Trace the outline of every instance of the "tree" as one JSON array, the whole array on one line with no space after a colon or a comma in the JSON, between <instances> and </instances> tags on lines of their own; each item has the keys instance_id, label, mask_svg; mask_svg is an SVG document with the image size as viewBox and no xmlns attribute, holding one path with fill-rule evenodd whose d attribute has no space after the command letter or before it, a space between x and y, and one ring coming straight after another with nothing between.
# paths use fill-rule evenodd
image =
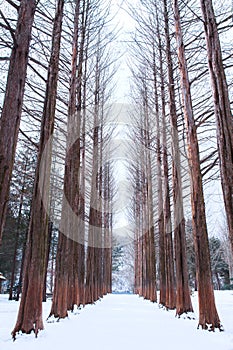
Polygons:
<instances>
[{"instance_id":1,"label":"tree","mask_svg":"<svg viewBox=\"0 0 233 350\"><path fill-rule=\"evenodd\" d=\"M12 267L14 263L14 251L15 243L17 235L17 216L14 214L15 213L9 202L8 207L6 219L6 224L4 230L4 236L2 242L2 244L0 250L0 262L1 270L3 274L6 278L9 283L10 284L12 272Z\"/></svg>"},{"instance_id":2,"label":"tree","mask_svg":"<svg viewBox=\"0 0 233 350\"><path fill-rule=\"evenodd\" d=\"M222 328L215 304L214 294L212 282L210 259L210 254L208 242L208 237L206 221L205 208L202 181L202 177L200 167L199 150L195 122L193 114L191 92L186 59L179 13L178 1L174 0L173 4L175 17L175 25L178 57L179 61L180 77L184 110L184 114L186 125L186 129L188 153L189 169L190 173L191 189L192 220L193 228L194 242L196 258L199 307L199 325L204 329L208 329L214 331L216 327L221 330Z\"/></svg>"},{"instance_id":3,"label":"tree","mask_svg":"<svg viewBox=\"0 0 233 350\"><path fill-rule=\"evenodd\" d=\"M162 150L163 144L161 140L161 133L160 129L161 125L159 111L159 104L158 77L160 73L160 96L162 104L162 116L164 116L165 110L164 111L165 103L165 95L164 72L163 64L162 43L161 34L159 25L158 14L158 9L156 6L156 20L157 24L156 28L156 32L158 40L159 64L158 73L155 63L155 54L153 55L154 67L153 71L154 83L155 101L156 121L157 140L156 144L157 160L158 187L158 204L157 202L158 210L158 220L159 242L159 260L160 282L160 297L159 302L162 306L166 305L166 273L165 250L165 235L164 210L160 210L163 208L163 192L162 169Z\"/></svg>"},{"instance_id":4,"label":"tree","mask_svg":"<svg viewBox=\"0 0 233 350\"><path fill-rule=\"evenodd\" d=\"M84 47L86 31L84 20L87 15L85 11L85 1L82 8L81 7L81 2L77 1L75 5L73 23L72 46L71 76L69 90L68 119L68 131L66 149L64 183L64 193L62 205L61 222L62 230L59 231L58 246L56 260L56 264L54 290L53 300L51 308L50 315L59 318L65 318L68 314L68 310L72 305L75 300L68 300L68 290L69 278L73 280L73 266L74 249L73 239L77 244L77 237L75 237L75 229L70 216L67 210L66 197L77 216L78 211L79 199L79 182L80 178L79 174L80 168L80 135L82 96L82 74ZM80 29L82 30L80 54L78 52L78 38L80 34ZM82 16L81 28L79 28L80 10L82 9ZM76 283L73 288L77 288ZM77 270L75 266L75 273Z\"/></svg>"},{"instance_id":5,"label":"tree","mask_svg":"<svg viewBox=\"0 0 233 350\"><path fill-rule=\"evenodd\" d=\"M28 228L32 195L33 182L35 170L35 165L34 149L32 152L28 150L28 144L25 144L23 148L19 149L16 155L15 163L12 176L6 221L0 255L0 264L5 276L7 277L7 282L9 293L9 300L13 299L18 300L21 289L21 280L22 268L24 257L25 247Z\"/></svg>"},{"instance_id":6,"label":"tree","mask_svg":"<svg viewBox=\"0 0 233 350\"><path fill-rule=\"evenodd\" d=\"M30 333L34 330L36 337L39 331L43 329L42 310L43 291L46 265L48 238L48 223L49 201L49 191L50 179L52 146L51 139L53 133L56 105L59 59L64 0L59 0L57 6L53 30L51 54L48 73L43 115L41 127L40 143L38 153L31 213L27 242L24 266L23 283L23 287L22 294L18 316L15 327L11 334L15 340L17 332ZM42 167L42 158L44 153L45 158Z\"/></svg>"},{"instance_id":7,"label":"tree","mask_svg":"<svg viewBox=\"0 0 233 350\"><path fill-rule=\"evenodd\" d=\"M103 235L103 218L102 207L96 209L95 196L102 193L103 182L102 173L97 171L102 168L100 150L102 146L102 116L104 112L103 105L105 101L103 97L106 89L106 70L111 62L102 61L102 49L106 44L106 40L101 41L106 19L102 11L106 12L97 0L89 1L77 1L72 8L72 22L71 31L72 53L69 89L67 139L65 160L64 181L64 188L56 264L54 294L50 315L59 318L66 318L69 311L73 311L74 307L97 300L103 293L102 285L103 279L102 275L103 269L102 263L103 257L102 241ZM87 244L86 233L98 230L100 241ZM91 186L89 187L86 179L90 179ZM91 127L91 132L86 127ZM89 209L89 216L86 214Z\"/></svg>"},{"instance_id":8,"label":"tree","mask_svg":"<svg viewBox=\"0 0 233 350\"><path fill-rule=\"evenodd\" d=\"M171 52L171 46L168 22L168 16L167 1L164 0L164 18L166 42L166 51L168 71L169 106L170 122L171 127L172 155L172 170L173 172L172 177L173 197L174 219L174 230L175 252L176 274L176 315L180 316L184 313L193 312L188 282L188 275L186 251L185 230L185 222L183 204L182 182L181 171L181 162L178 127L178 119L176 107L175 88L175 81L173 73L173 60Z\"/></svg>"},{"instance_id":9,"label":"tree","mask_svg":"<svg viewBox=\"0 0 233 350\"><path fill-rule=\"evenodd\" d=\"M11 54L4 100L0 122L0 244L4 226L11 178L14 161L17 142L22 111L25 84L28 61L32 27L37 3L36 0L29 1L25 0L21 0L19 8L17 26L15 32L11 29L11 33L13 40L13 48Z\"/></svg>"},{"instance_id":10,"label":"tree","mask_svg":"<svg viewBox=\"0 0 233 350\"><path fill-rule=\"evenodd\" d=\"M113 243L112 252L112 274L113 290L118 290L119 288L119 275L120 275L123 264L123 256L124 252L123 250L123 246L119 244Z\"/></svg>"},{"instance_id":11,"label":"tree","mask_svg":"<svg viewBox=\"0 0 233 350\"><path fill-rule=\"evenodd\" d=\"M192 225L192 221L189 217L186 221L186 242L187 260L188 268L189 280L189 284L192 289L193 290L197 291L196 271L195 253L193 235Z\"/></svg>"},{"instance_id":12,"label":"tree","mask_svg":"<svg viewBox=\"0 0 233 350\"><path fill-rule=\"evenodd\" d=\"M207 50L209 71L212 85L212 92L217 129L217 135L218 151L220 163L220 169L222 188L228 227L232 251L233 253L233 121L227 83L225 74L219 35L213 7L212 0L200 0L201 7L202 11Z\"/></svg>"},{"instance_id":13,"label":"tree","mask_svg":"<svg viewBox=\"0 0 233 350\"><path fill-rule=\"evenodd\" d=\"M104 210L103 219L103 225L104 229L103 236L104 243L103 260L103 294L110 293L112 292L112 288L113 278L112 274L113 270L113 251L112 247L113 243L112 232L112 216L113 190L113 186L111 180L112 179L111 172L111 166L108 162L104 167L103 172L103 189L104 201L103 212Z\"/></svg>"},{"instance_id":14,"label":"tree","mask_svg":"<svg viewBox=\"0 0 233 350\"><path fill-rule=\"evenodd\" d=\"M214 237L214 236L209 238L210 254L211 260L211 264L213 280L214 288L218 290L224 289L226 285L227 286L230 285L229 272L229 268L227 262L225 261L224 250L224 245L222 241L218 237Z\"/></svg>"},{"instance_id":15,"label":"tree","mask_svg":"<svg viewBox=\"0 0 233 350\"><path fill-rule=\"evenodd\" d=\"M14 244L14 256L12 266L12 270L9 293L9 300L16 299L17 301L19 297L18 294L20 293L16 293L16 289L21 292L21 284L20 277L22 274L22 270L23 262L25 254L25 248L29 223L30 210L31 206L33 184L34 172L35 172L34 165L35 160L31 153L27 148L21 150L20 154L16 157L15 164L12 176L12 181L10 195L14 196L18 199L17 204L17 219L16 236ZM19 268L19 264L18 260L22 260ZM20 271L20 275L18 279L18 271ZM25 151L27 150L27 154Z\"/></svg>"}]
</instances>

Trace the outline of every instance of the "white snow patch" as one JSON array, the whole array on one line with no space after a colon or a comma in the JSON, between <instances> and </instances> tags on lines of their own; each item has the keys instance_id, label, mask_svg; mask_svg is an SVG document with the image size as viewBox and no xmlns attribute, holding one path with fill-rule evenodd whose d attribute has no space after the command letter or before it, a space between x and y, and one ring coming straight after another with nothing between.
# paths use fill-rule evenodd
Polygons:
<instances>
[{"instance_id":1,"label":"white snow patch","mask_svg":"<svg viewBox=\"0 0 233 350\"><path fill-rule=\"evenodd\" d=\"M197 328L198 319L191 320L175 317L175 311L166 311L162 309L155 303L151 303L135 295L125 295L119 294L108 295L94 305L88 305L69 314L67 319L52 323L46 322L51 306L51 300L43 304L45 330L40 332L37 339L33 335L18 334L15 343L11 338L11 333L16 320L19 303L7 300L7 295L0 295L0 350L49 350L53 349L60 350L68 349L103 350L137 350L155 348L159 349L188 350L204 349L219 350L233 350L233 291L219 291L215 293L218 312L225 331L208 332ZM198 315L197 294L195 293L192 300L196 316Z\"/></svg>"},{"instance_id":2,"label":"white snow patch","mask_svg":"<svg viewBox=\"0 0 233 350\"><path fill-rule=\"evenodd\" d=\"M198 319L196 315L195 316L194 312L187 312L189 313L184 313L181 315L176 315L177 318L182 319L180 318L185 319L194 320Z\"/></svg>"}]
</instances>

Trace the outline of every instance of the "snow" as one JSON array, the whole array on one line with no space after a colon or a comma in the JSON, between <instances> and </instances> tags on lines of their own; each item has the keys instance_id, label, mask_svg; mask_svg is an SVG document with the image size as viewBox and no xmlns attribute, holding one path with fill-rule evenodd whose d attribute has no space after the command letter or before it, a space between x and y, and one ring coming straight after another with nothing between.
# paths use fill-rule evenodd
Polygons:
<instances>
[{"instance_id":1,"label":"snow","mask_svg":"<svg viewBox=\"0 0 233 350\"><path fill-rule=\"evenodd\" d=\"M52 301L48 301L42 305L44 309L45 330L41 331L36 339L34 335L19 334L14 343L11 338L11 332L15 323L19 303L14 301L9 302L6 295L0 295L0 350L49 350L53 349L60 350L72 349L91 350L139 350L153 348L161 349L198 350L208 349L215 350L233 350L233 291L215 291L218 312L224 327L224 332L210 332L202 330L197 330L197 320L179 319L175 317L175 311L167 311L158 307L158 304L150 302L131 294L114 294L108 295L94 305L88 305L69 314L69 318L64 320L52 322L46 321L46 317L49 313ZM197 317L197 293L192 296L193 305Z\"/></svg>"}]
</instances>

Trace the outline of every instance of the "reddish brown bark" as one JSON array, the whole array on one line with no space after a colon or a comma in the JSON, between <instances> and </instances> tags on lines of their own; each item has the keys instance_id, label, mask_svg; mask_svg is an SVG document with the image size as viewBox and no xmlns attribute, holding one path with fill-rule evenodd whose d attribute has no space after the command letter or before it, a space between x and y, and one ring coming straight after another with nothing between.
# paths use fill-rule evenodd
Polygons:
<instances>
[{"instance_id":1,"label":"reddish brown bark","mask_svg":"<svg viewBox=\"0 0 233 350\"><path fill-rule=\"evenodd\" d=\"M80 219L79 232L80 240L78 246L78 264L77 268L78 272L78 276L79 282L78 280L79 294L79 303L83 305L85 304L85 294L84 296L85 288L85 248L84 244L85 238L85 169L86 171L85 162L85 114L84 112L83 118L82 147L83 145L81 152L82 166L80 182L80 187L79 210L79 215ZM85 90L84 92L84 100L85 98Z\"/></svg>"},{"instance_id":2,"label":"reddish brown bark","mask_svg":"<svg viewBox=\"0 0 233 350\"><path fill-rule=\"evenodd\" d=\"M86 276L86 284L85 295L86 303L92 303L98 299L99 295L99 290L98 286L99 280L100 258L102 243L102 226L99 220L99 204L97 190L98 186L97 181L98 177L99 157L99 133L100 129L99 124L99 82L99 76L98 57L97 57L95 77L95 93L94 97L95 101L94 112L93 144L92 157L92 166L91 189L90 207L89 214L88 248L87 249Z\"/></svg>"},{"instance_id":3,"label":"reddish brown bark","mask_svg":"<svg viewBox=\"0 0 233 350\"><path fill-rule=\"evenodd\" d=\"M94 68L95 72L94 108L93 109L93 132L92 163L91 187L89 220L88 240L86 274L86 302L93 302L103 295L103 242L103 224L102 201L101 194L103 189L102 186L102 159L103 155L102 151L103 143L103 132L102 128L103 122L103 106L104 102L102 93L101 92L101 76L102 72L101 61L101 48L100 35L96 45L96 63Z\"/></svg>"},{"instance_id":4,"label":"reddish brown bark","mask_svg":"<svg viewBox=\"0 0 233 350\"><path fill-rule=\"evenodd\" d=\"M167 136L166 131L167 125L165 109L165 101L163 98L162 105L162 144L163 142L162 149L163 167L164 189L164 201L163 205L164 219L165 245L165 251L166 285L166 307L170 309L174 309L176 304L175 285L174 265L173 250L172 228L171 217L170 197L169 178L168 158L167 149Z\"/></svg>"},{"instance_id":5,"label":"reddish brown bark","mask_svg":"<svg viewBox=\"0 0 233 350\"><path fill-rule=\"evenodd\" d=\"M59 238L57 252L56 260L55 279L52 305L49 317L53 316L56 318L64 318L68 316L67 310L68 286L68 266L69 246L67 237L60 233L59 234Z\"/></svg>"},{"instance_id":6,"label":"reddish brown bark","mask_svg":"<svg viewBox=\"0 0 233 350\"><path fill-rule=\"evenodd\" d=\"M47 250L46 254L45 269L44 281L43 294L43 302L46 302L47 296L46 297L47 287L47 272L49 261L51 245L52 236L53 224L50 220L48 223L48 233Z\"/></svg>"},{"instance_id":7,"label":"reddish brown bark","mask_svg":"<svg viewBox=\"0 0 233 350\"><path fill-rule=\"evenodd\" d=\"M70 94L69 109L69 117L75 116L76 131L75 136L77 138L76 145L68 162L67 174L65 176L67 180L66 195L73 210L79 219L77 227L72 227L73 232L71 233L73 241L71 244L69 276L69 280L68 310L73 310L75 304L85 304L84 278L85 274L85 249L84 245L85 227L85 197L84 193L85 185L85 150L83 150L82 156L83 168L80 172L81 158L81 119L83 116L83 133L84 141L82 146L85 147L85 111L82 111L82 107L85 108L86 98L85 86L86 82L86 73L83 69L84 65L85 53L84 46L87 45L86 50L88 50L88 46L86 42L86 37L88 34L87 21L89 14L89 1L85 1L81 5L81 1L77 1L76 6L74 23L73 46L73 53ZM80 45L78 49L78 42L79 36L81 36ZM79 22L81 17L81 26Z\"/></svg>"},{"instance_id":8,"label":"reddish brown bark","mask_svg":"<svg viewBox=\"0 0 233 350\"><path fill-rule=\"evenodd\" d=\"M165 32L166 40L166 53L168 68L168 76L169 108L171 131L172 161L173 207L174 212L173 215L174 231L175 253L176 277L176 315L180 316L183 313L192 312L193 310L191 302L188 280L188 272L186 252L186 243L185 222L183 208L182 182L181 175L181 165L180 154L179 139L177 121L175 90L175 83L173 73L173 63L171 51L171 45L168 20L167 4L165 0L164 5Z\"/></svg>"},{"instance_id":9,"label":"reddish brown bark","mask_svg":"<svg viewBox=\"0 0 233 350\"><path fill-rule=\"evenodd\" d=\"M157 301L156 275L156 263L155 248L154 225L153 201L152 184L152 169L150 149L150 127L148 111L147 100L144 120L145 126L145 165L147 177L147 191L146 196L147 204L146 208L147 234L146 232L147 238L147 252L146 250L147 258L147 295L149 300L153 302Z\"/></svg>"},{"instance_id":10,"label":"reddish brown bark","mask_svg":"<svg viewBox=\"0 0 233 350\"><path fill-rule=\"evenodd\" d=\"M31 0L33 1L22 0L19 7L17 27L14 36L14 41L11 55L4 101L0 123L0 244L5 222L10 183L14 161L17 141L22 110L24 92L28 60L30 40L31 40L31 33L37 1Z\"/></svg>"},{"instance_id":11,"label":"reddish brown bark","mask_svg":"<svg viewBox=\"0 0 233 350\"><path fill-rule=\"evenodd\" d=\"M164 237L165 259L165 263L166 285L166 297L165 306L170 309L175 309L175 295L174 272L173 249L171 216L169 186L168 160L167 149L166 128L166 124L165 113L163 113L162 128L162 134L163 144L162 148L163 168L164 188L163 208L164 220Z\"/></svg>"},{"instance_id":12,"label":"reddish brown bark","mask_svg":"<svg viewBox=\"0 0 233 350\"><path fill-rule=\"evenodd\" d=\"M50 315L59 318L65 318L68 314L68 310L73 310L74 305L80 303L80 295L78 289L78 278L77 274L78 270L77 262L79 258L77 255L79 251L78 247L80 235L77 222L74 222L74 218L79 218L80 200L80 137L82 94L81 85L82 87L82 76L83 52L84 38L82 39L80 53L78 53L78 38L80 33L79 29L80 11L80 1L77 1L75 6L72 51L71 71L69 95L68 116L67 152L65 162L64 187L64 194L62 206L61 221L61 228L62 232L59 232L59 239L55 273L54 292L52 305ZM85 16L85 10L82 15ZM69 210L71 207L71 213Z\"/></svg>"},{"instance_id":13,"label":"reddish brown bark","mask_svg":"<svg viewBox=\"0 0 233 350\"><path fill-rule=\"evenodd\" d=\"M156 120L157 144L156 142L157 150L157 163L158 185L158 218L159 240L159 258L160 288L160 296L159 301L160 305L165 306L166 302L166 283L165 248L165 234L164 221L163 198L163 192L162 169L162 158L161 135L160 129L161 127L160 123L159 106L158 98L157 81L157 75L155 61L155 56L153 57L154 61L154 80L155 100L156 116ZM158 15L156 10L157 32L159 51L159 71L161 78L161 82L160 87L161 91L162 109L164 115L165 113L164 107L165 105L165 100L164 77L163 66L162 45L158 19Z\"/></svg>"},{"instance_id":14,"label":"reddish brown bark","mask_svg":"<svg viewBox=\"0 0 233 350\"><path fill-rule=\"evenodd\" d=\"M141 295L142 275L142 252L140 232L141 227L140 225L141 215L141 211L140 190L140 186L139 169L137 164L136 166L135 173L135 183L136 181L135 192L134 214L135 222L135 287L134 285L135 290L135 294L137 294Z\"/></svg>"},{"instance_id":15,"label":"reddish brown bark","mask_svg":"<svg viewBox=\"0 0 233 350\"><path fill-rule=\"evenodd\" d=\"M99 202L97 192L97 186L96 181L98 177L97 175L98 171L99 159L99 134L98 117L99 119L98 110L98 104L96 104L94 112L94 125L98 125L93 129L93 151L92 168L91 191L89 219L88 244L87 252L86 275L86 291L85 293L86 303L92 303L97 300L100 295L100 287L99 285L101 276L101 265L102 243L102 223L100 219Z\"/></svg>"},{"instance_id":16,"label":"reddish brown bark","mask_svg":"<svg viewBox=\"0 0 233 350\"><path fill-rule=\"evenodd\" d=\"M33 330L37 336L39 330L43 329L42 312L42 306L44 279L46 267L48 228L49 196L49 188L51 164L51 144L48 142L53 132L55 114L59 59L64 0L60 0L58 3L54 24L52 40L52 46L46 90L46 96L41 127L41 132L35 179L30 222L29 227L24 267L22 296L16 324L11 336L15 338L17 332L29 333ZM41 163L43 152L46 145L48 148L45 155L43 167L41 169Z\"/></svg>"},{"instance_id":17,"label":"reddish brown bark","mask_svg":"<svg viewBox=\"0 0 233 350\"><path fill-rule=\"evenodd\" d=\"M221 329L221 325L215 304L214 292L213 289L211 272L209 247L205 211L205 207L202 183L202 178L200 166L199 151L195 122L193 114L192 103L189 80L182 33L178 8L178 1L174 0L175 18L177 45L182 92L184 108L184 115L185 119L187 136L188 156L191 185L192 220L196 262L197 279L198 289L199 311L199 325L204 329L208 329L213 331L217 328Z\"/></svg>"}]
</instances>

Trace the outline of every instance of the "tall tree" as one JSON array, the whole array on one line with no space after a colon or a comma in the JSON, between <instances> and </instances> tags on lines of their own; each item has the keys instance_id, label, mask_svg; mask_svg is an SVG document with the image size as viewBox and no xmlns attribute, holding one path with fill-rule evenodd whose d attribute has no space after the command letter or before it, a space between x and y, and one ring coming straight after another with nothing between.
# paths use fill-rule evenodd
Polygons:
<instances>
[{"instance_id":1,"label":"tall tree","mask_svg":"<svg viewBox=\"0 0 233 350\"><path fill-rule=\"evenodd\" d=\"M89 219L88 243L87 254L86 281L86 302L88 303L96 301L100 295L101 271L102 247L103 232L102 227L101 202L98 191L100 179L98 175L98 169L103 167L100 163L100 156L102 143L100 139L101 135L101 117L102 103L100 81L100 76L101 72L100 67L100 42L98 37L95 68L95 79L93 120L94 124L93 127L93 139L92 164L91 187Z\"/></svg>"},{"instance_id":2,"label":"tall tree","mask_svg":"<svg viewBox=\"0 0 233 350\"><path fill-rule=\"evenodd\" d=\"M152 139L150 131L151 130L151 126L149 118L149 100L147 91L147 87L145 85L144 91L143 107L144 111L143 136L145 145L144 150L144 170L147 176L146 185L145 197L146 201L145 208L145 242L146 264L146 296L150 301L155 302L157 301L156 282L156 267L155 248L154 225L153 200L153 195L152 191L153 187L152 178L152 172L151 149L151 139Z\"/></svg>"},{"instance_id":3,"label":"tall tree","mask_svg":"<svg viewBox=\"0 0 233 350\"><path fill-rule=\"evenodd\" d=\"M112 209L111 207L112 199L110 179L110 164L106 164L103 170L104 190L104 213L103 224L104 230L103 237L104 241L103 262L103 294L111 293L112 289L112 277L113 263L112 240L112 234L111 213Z\"/></svg>"},{"instance_id":4,"label":"tall tree","mask_svg":"<svg viewBox=\"0 0 233 350\"><path fill-rule=\"evenodd\" d=\"M212 282L209 247L206 220L205 207L199 156L199 147L197 137L196 127L193 112L189 78L186 59L181 26L179 9L178 4L178 0L174 0L175 28L176 32L177 48L179 62L180 78L182 90L182 94L184 109L184 114L186 125L189 168L191 184L191 194L192 216L193 231L196 261L199 307L199 325L204 329L208 329L214 332L215 328L222 328L216 307Z\"/></svg>"},{"instance_id":5,"label":"tall tree","mask_svg":"<svg viewBox=\"0 0 233 350\"><path fill-rule=\"evenodd\" d=\"M17 26L15 32L11 28L11 34L13 38L13 47L11 55L4 101L0 123L0 244L5 221L7 204L9 193L10 183L14 161L17 142L22 111L24 91L25 85L31 35L32 28L37 1L35 0L30 1L22 0L19 7Z\"/></svg>"},{"instance_id":6,"label":"tall tree","mask_svg":"<svg viewBox=\"0 0 233 350\"><path fill-rule=\"evenodd\" d=\"M233 121L225 72L224 68L221 48L216 20L213 7L212 0L200 0L201 7L202 11L204 28L207 48L209 72L210 74L212 86L212 92L217 129L217 135L218 151L220 163L220 171L223 195L230 240L233 254Z\"/></svg>"},{"instance_id":7,"label":"tall tree","mask_svg":"<svg viewBox=\"0 0 233 350\"><path fill-rule=\"evenodd\" d=\"M171 131L172 157L172 178L174 218L174 230L175 252L176 276L176 315L180 316L182 313L193 312L188 282L188 273L186 253L185 230L185 222L183 204L182 182L181 175L181 169L180 148L179 144L178 121L176 107L175 84L173 64L173 59L171 51L171 43L168 16L167 2L164 0L164 16L165 28L166 48L166 52L168 71L168 81L169 103L169 108Z\"/></svg>"},{"instance_id":8,"label":"tall tree","mask_svg":"<svg viewBox=\"0 0 233 350\"><path fill-rule=\"evenodd\" d=\"M160 29L159 27L158 10L156 5L156 21L157 23L156 28L156 32L158 40L159 62L159 68L157 73L155 50L153 47L153 77L154 81L155 103L156 132L157 140L156 144L157 158L158 189L158 219L159 241L159 254L160 292L160 296L159 303L165 307L166 301L166 277L165 254L165 236L164 221L163 200L163 192L162 169L162 156L161 133L160 128L161 128L159 108L159 97L158 84L157 80L160 72L161 80L161 93L160 91L162 106L162 112L164 115L164 104L165 98L164 79L163 62L162 51L162 43Z\"/></svg>"},{"instance_id":9,"label":"tall tree","mask_svg":"<svg viewBox=\"0 0 233 350\"><path fill-rule=\"evenodd\" d=\"M75 5L73 24L72 47L71 73L69 91L68 118L67 137L64 182L64 192L61 217L61 226L62 230L59 233L58 244L58 248L56 260L55 280L53 300L50 315L60 318L64 318L68 315L67 311L72 307L71 294L68 294L68 287L69 283L72 279L74 271L73 259L76 252L74 246L77 241L76 231L78 235L79 233L74 226L72 215L78 214L79 198L80 158L80 135L82 96L82 78L83 59L86 29L84 21L86 16L85 5L85 0L83 3L83 7L81 7L81 2L77 1ZM67 209L67 199L74 213L70 215ZM78 48L80 31L82 31L80 45ZM80 26L80 10L82 10L82 17ZM77 265L74 270L77 271Z\"/></svg>"},{"instance_id":10,"label":"tall tree","mask_svg":"<svg viewBox=\"0 0 233 350\"><path fill-rule=\"evenodd\" d=\"M163 206L164 219L165 249L166 283L166 307L170 309L174 309L176 304L175 296L175 284L174 263L173 248L172 225L172 221L170 199L169 169L168 162L168 143L166 110L165 109L165 91L164 80L161 84L162 104L162 141L162 148L163 170L163 177L164 181L163 186L164 191ZM162 55L160 58L162 65Z\"/></svg>"},{"instance_id":11,"label":"tall tree","mask_svg":"<svg viewBox=\"0 0 233 350\"><path fill-rule=\"evenodd\" d=\"M27 242L26 252L24 265L23 284L22 294L18 316L15 327L12 333L14 340L17 332L29 333L33 330L37 336L39 330L43 329L42 308L43 292L47 253L49 200L49 192L52 148L51 137L53 133L56 106L57 88L59 65L60 46L62 27L64 0L58 0L53 29L51 54L48 71L45 100L41 128L40 141L38 153L36 173L35 175L31 214Z\"/></svg>"}]
</instances>

